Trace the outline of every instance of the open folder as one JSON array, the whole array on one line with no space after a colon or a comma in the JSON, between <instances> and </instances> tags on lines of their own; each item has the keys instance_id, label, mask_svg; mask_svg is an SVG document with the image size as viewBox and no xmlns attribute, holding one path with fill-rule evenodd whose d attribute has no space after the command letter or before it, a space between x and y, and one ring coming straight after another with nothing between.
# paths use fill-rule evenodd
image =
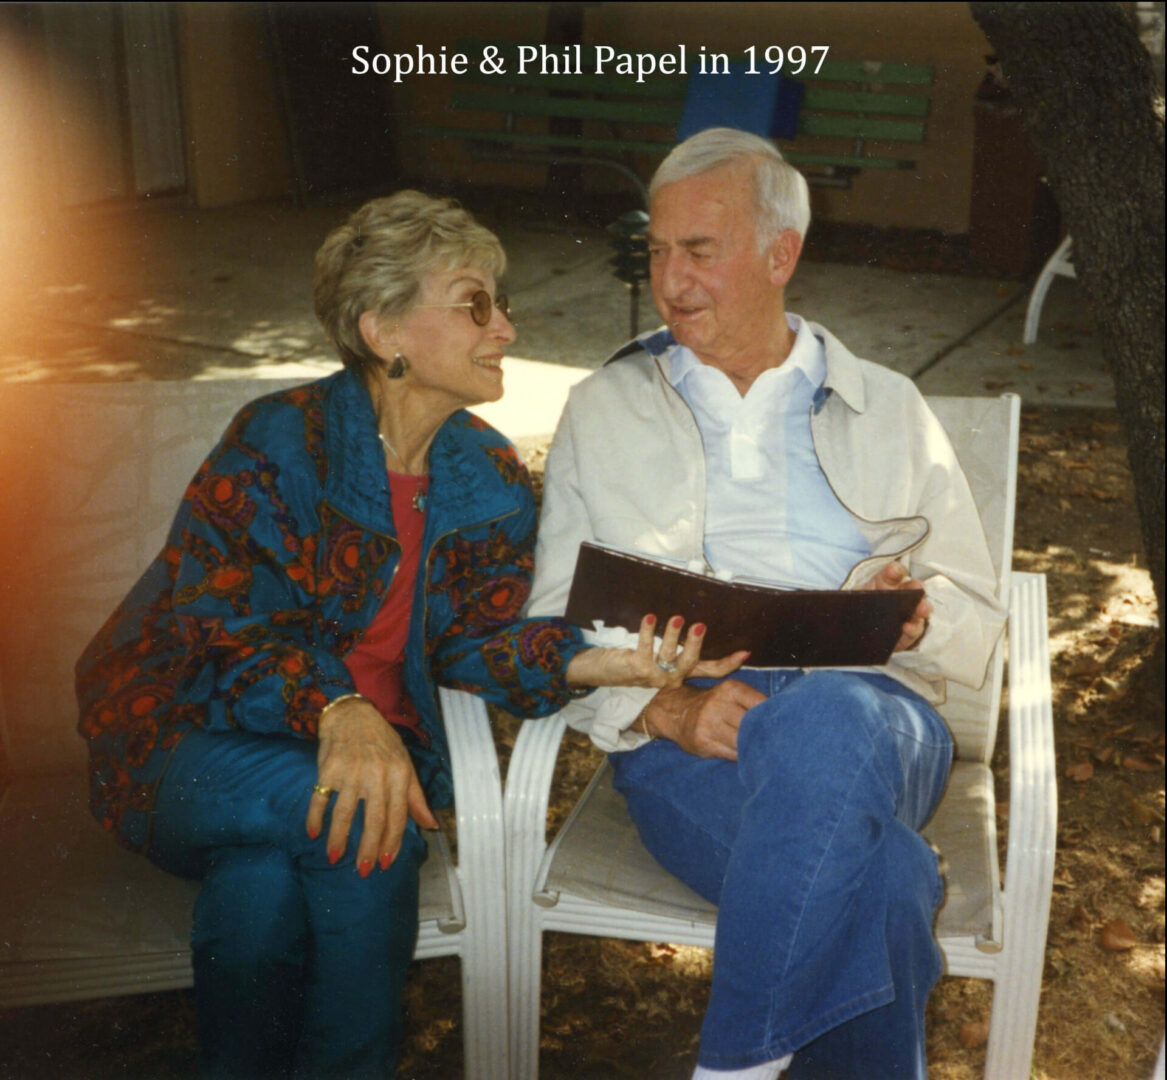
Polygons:
<instances>
[{"instance_id":1,"label":"open folder","mask_svg":"<svg viewBox=\"0 0 1167 1080\"><path fill-rule=\"evenodd\" d=\"M790 590L757 583L727 580L663 564L642 556L584 542L580 548L565 617L574 624L590 630L597 621L636 632L644 615L652 612L661 620L680 614L689 626L698 621L708 626L701 656L713 660L743 648L750 651L749 667L842 667L886 664L902 632L903 623L911 617L923 595L923 589L873 590Z\"/></svg>"}]
</instances>

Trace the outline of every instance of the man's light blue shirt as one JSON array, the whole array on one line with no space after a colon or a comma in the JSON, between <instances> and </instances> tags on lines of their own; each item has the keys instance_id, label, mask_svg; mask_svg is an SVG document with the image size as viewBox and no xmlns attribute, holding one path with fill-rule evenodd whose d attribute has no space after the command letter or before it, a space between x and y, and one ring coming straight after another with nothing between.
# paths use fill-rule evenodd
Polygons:
<instances>
[{"instance_id":1,"label":"man's light blue shirt","mask_svg":"<svg viewBox=\"0 0 1167 1080\"><path fill-rule=\"evenodd\" d=\"M725 373L700 361L686 346L674 345L670 350L669 379L693 411L705 446L706 486L705 557L713 570L767 581L790 588L838 589L854 564L871 554L869 546L830 487L814 451L810 422L814 401L826 378L825 347L800 317L787 314L787 320L796 337L791 353L779 367L763 371L743 397Z\"/></svg>"}]
</instances>

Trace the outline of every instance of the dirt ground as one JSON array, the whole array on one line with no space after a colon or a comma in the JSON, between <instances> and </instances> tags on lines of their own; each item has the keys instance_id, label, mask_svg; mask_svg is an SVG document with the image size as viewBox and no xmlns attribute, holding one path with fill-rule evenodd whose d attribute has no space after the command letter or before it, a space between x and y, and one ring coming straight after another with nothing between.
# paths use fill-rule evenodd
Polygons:
<instances>
[{"instance_id":1,"label":"dirt ground","mask_svg":"<svg viewBox=\"0 0 1167 1080\"><path fill-rule=\"evenodd\" d=\"M1023 413L1015 567L1048 574L1059 785L1058 856L1033 1075L1038 1080L1149 1080L1164 1025L1163 699L1150 669L1156 608L1144 562L1123 438L1113 411L1063 410ZM688 1080L695 1059L700 1021L709 989L710 955L698 949L549 935L545 957L541 1063L543 1080ZM92 1080L187 1080L195 1075L194 1007L188 991L68 1005L0 1011L0 1079L35 1080L46 1077ZM415 964L410 977L401 1080L449 1080L461 1076L460 986L456 959ZM929 1008L929 1061L932 1080L972 1080L983 1075L985 1027L992 1007L989 983L946 977ZM561 817L597 760L583 741L569 736L553 814ZM498 725L499 750L506 756L518 725L504 718ZM1000 798L1007 798L1008 760L997 761ZM541 465L540 447L526 448L535 470ZM1008 805L1001 803L999 825L1007 830Z\"/></svg>"}]
</instances>

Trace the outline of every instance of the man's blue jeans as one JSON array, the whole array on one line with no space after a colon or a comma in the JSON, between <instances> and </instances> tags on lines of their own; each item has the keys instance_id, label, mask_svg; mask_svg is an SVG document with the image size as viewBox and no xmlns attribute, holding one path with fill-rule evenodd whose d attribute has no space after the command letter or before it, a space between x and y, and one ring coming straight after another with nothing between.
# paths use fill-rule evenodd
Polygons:
<instances>
[{"instance_id":1,"label":"man's blue jeans","mask_svg":"<svg viewBox=\"0 0 1167 1080\"><path fill-rule=\"evenodd\" d=\"M921 697L885 675L831 671L745 670L732 676L769 696L744 715L738 736L738 762L696 758L665 739L612 757L616 787L623 794L645 844L665 867L719 907L711 1001L703 1023L699 1061L711 1069L738 1069L795 1053L789 1080L820 1078L926 1080L923 1006L942 969L931 926L943 893L935 854L918 834L942 796L951 765L952 741L943 720Z\"/></svg>"},{"instance_id":2,"label":"man's blue jeans","mask_svg":"<svg viewBox=\"0 0 1167 1080\"><path fill-rule=\"evenodd\" d=\"M426 844L411 820L399 854L387 872L376 866L366 880L355 871L355 858L362 819L359 810L343 857L333 866L325 853L330 813L320 837L312 842L304 829L311 789L316 780L316 744L288 737L191 732L173 753L157 797L149 855L163 870L204 880L195 908L192 939L202 1076L216 1078L289 1077L391 1078L394 1074L401 1027L401 993L416 938L418 919L418 874Z\"/></svg>"}]
</instances>

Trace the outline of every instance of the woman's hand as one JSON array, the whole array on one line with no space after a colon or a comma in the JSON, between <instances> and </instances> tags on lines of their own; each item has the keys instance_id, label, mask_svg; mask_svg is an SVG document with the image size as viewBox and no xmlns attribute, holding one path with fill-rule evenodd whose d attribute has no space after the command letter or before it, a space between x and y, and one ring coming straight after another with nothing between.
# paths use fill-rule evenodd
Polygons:
<instances>
[{"instance_id":1,"label":"woman's hand","mask_svg":"<svg viewBox=\"0 0 1167 1080\"><path fill-rule=\"evenodd\" d=\"M740 651L716 661L701 661L700 654L706 627L701 623L693 624L681 648L680 637L684 621L679 615L669 619L658 654L655 650L655 616L650 614L641 619L637 649L591 648L576 654L569 663L565 676L570 686L630 686L661 689L679 687L689 677L721 678L736 670L748 659L749 652Z\"/></svg>"},{"instance_id":2,"label":"woman's hand","mask_svg":"<svg viewBox=\"0 0 1167 1080\"><path fill-rule=\"evenodd\" d=\"M376 861L386 870L398 853L409 816L424 828L438 828L438 822L429 808L409 754L401 738L370 701L354 697L327 708L321 715L318 734L318 785L336 793L327 843L329 858L335 864L343 855L358 802L365 801L364 825L356 858L358 872L367 877ZM321 831L330 793L313 792L305 825L309 836L315 839Z\"/></svg>"}]
</instances>

